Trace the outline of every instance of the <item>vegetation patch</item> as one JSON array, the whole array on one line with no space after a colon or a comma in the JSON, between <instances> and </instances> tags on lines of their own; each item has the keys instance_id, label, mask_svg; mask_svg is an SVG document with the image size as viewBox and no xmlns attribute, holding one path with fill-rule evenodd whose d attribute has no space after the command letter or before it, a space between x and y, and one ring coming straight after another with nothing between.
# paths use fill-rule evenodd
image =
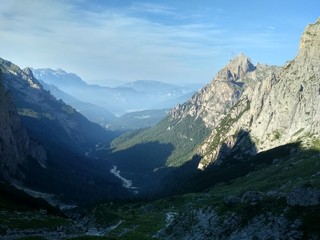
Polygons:
<instances>
[{"instance_id":1,"label":"vegetation patch","mask_svg":"<svg viewBox=\"0 0 320 240\"><path fill-rule=\"evenodd\" d=\"M1 226L6 228L7 229L23 230L28 229L37 229L41 228L46 229L55 229L60 226L63 226L71 224L71 221L67 219L61 217L48 215L39 213L40 212L2 212L2 214L0 218Z\"/></svg>"},{"instance_id":2,"label":"vegetation patch","mask_svg":"<svg viewBox=\"0 0 320 240\"><path fill-rule=\"evenodd\" d=\"M153 128L142 131L135 132L131 132L113 141L112 146L115 152L127 149L139 144L151 142L158 142L161 144L170 144L174 147L172 153L166 160L166 166L180 166L187 161L191 159L195 152L193 151L208 135L211 131L205 125L202 119L189 116L186 116L183 120L179 121L178 119L171 119L168 117L163 120ZM145 153L141 152L141 159Z\"/></svg>"}]
</instances>

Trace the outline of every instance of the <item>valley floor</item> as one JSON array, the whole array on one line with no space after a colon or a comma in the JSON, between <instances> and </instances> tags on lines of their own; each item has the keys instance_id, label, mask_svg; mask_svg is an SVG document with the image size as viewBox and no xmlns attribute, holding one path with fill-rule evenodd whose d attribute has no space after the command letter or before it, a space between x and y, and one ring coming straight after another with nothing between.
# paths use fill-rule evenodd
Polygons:
<instances>
[{"instance_id":1,"label":"valley floor","mask_svg":"<svg viewBox=\"0 0 320 240\"><path fill-rule=\"evenodd\" d=\"M320 155L317 147L312 150L303 150L293 151L288 155L281 158L277 158L269 154L262 165L245 175L226 182L221 182L203 192L180 195L152 201L140 201L129 203L110 202L98 205L93 208L84 210L69 217L50 214L44 210L31 211L9 209L3 201L1 205L0 229L1 239L140 239L281 239L320 239L320 233L318 225L320 219Z\"/></svg>"}]
</instances>

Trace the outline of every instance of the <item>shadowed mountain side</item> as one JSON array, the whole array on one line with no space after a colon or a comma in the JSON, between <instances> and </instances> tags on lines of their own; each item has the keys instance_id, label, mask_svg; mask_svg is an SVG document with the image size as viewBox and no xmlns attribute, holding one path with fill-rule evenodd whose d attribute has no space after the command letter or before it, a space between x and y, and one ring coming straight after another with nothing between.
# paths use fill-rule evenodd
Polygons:
<instances>
[{"instance_id":1,"label":"shadowed mountain side","mask_svg":"<svg viewBox=\"0 0 320 240\"><path fill-rule=\"evenodd\" d=\"M20 170L24 177L21 181L15 184L21 188L38 194L51 195L58 200L70 200L84 203L104 199L114 199L130 195L128 191L122 187L122 182L108 170L112 167L105 161L101 161L93 156L89 156L92 149L98 148L101 143L106 144L112 140L117 134L106 130L97 124L90 122L73 108L52 96L48 91L44 90L42 86L34 77L29 69L22 70L17 66L10 62L0 58L1 80L3 80L5 93L2 89L0 96L5 95L0 99L3 104L0 124L6 131L1 131L0 144L6 151L5 156L9 156L8 161L2 156L0 166L5 172L8 165L12 169L9 173L15 173L16 168ZM39 142L45 151L46 161L39 161L34 146L38 146ZM13 152L13 147L18 148L17 161L6 152ZM9 104L7 91L11 94L13 104ZM15 181L8 179L9 184ZM21 126L25 127L26 131Z\"/></svg>"},{"instance_id":2,"label":"shadowed mountain side","mask_svg":"<svg viewBox=\"0 0 320 240\"><path fill-rule=\"evenodd\" d=\"M72 152L66 147L64 148L60 146L51 146L50 150L47 151L48 157L47 168L43 169L35 161L29 160L29 164L24 166L24 171L26 174L25 186L31 188L36 191L53 193L57 201L70 201L75 202L80 205L87 204L91 204L97 201L106 200L114 200L124 198L129 198L132 194L122 187L122 182L112 174L110 172L112 165L103 160L83 157L82 155Z\"/></svg>"},{"instance_id":3,"label":"shadowed mountain side","mask_svg":"<svg viewBox=\"0 0 320 240\"><path fill-rule=\"evenodd\" d=\"M0 193L1 197L0 202L1 209L20 211L25 210L35 210L39 211L44 209L51 214L63 215L62 214L57 208L55 208L49 204L44 200L40 198L35 198L5 182L0 178Z\"/></svg>"},{"instance_id":4,"label":"shadowed mountain side","mask_svg":"<svg viewBox=\"0 0 320 240\"><path fill-rule=\"evenodd\" d=\"M243 159L247 157L253 156L257 154L257 149L255 144L253 140L252 140L249 132L245 130L241 129L238 133L234 141L227 141L222 143L219 152L217 156L217 160L213 163L215 164L219 164L223 161L227 161L231 159Z\"/></svg>"},{"instance_id":5,"label":"shadowed mountain side","mask_svg":"<svg viewBox=\"0 0 320 240\"><path fill-rule=\"evenodd\" d=\"M231 154L218 164L213 164L211 165L203 171L200 171L195 175L187 179L180 189L180 193L193 192L200 192L205 190L211 187L221 183L227 183L231 182L235 179L245 176L250 173L267 166L274 164L279 159L284 159L288 158L293 154L299 151L300 147L300 143L291 143L271 149L267 151L261 152L253 156L247 156L240 159L235 154ZM270 182L271 186L274 183Z\"/></svg>"},{"instance_id":6,"label":"shadowed mountain side","mask_svg":"<svg viewBox=\"0 0 320 240\"><path fill-rule=\"evenodd\" d=\"M150 178L152 174L156 169L164 167L166 162L168 158L174 150L174 146L171 144L165 144L158 142L149 142L135 145L127 149L115 152L109 155L109 162L113 164L119 168L122 176L133 181L133 185L139 188L147 188L150 184Z\"/></svg>"},{"instance_id":7,"label":"shadowed mountain side","mask_svg":"<svg viewBox=\"0 0 320 240\"><path fill-rule=\"evenodd\" d=\"M203 171L197 169L197 167L202 158L200 155L194 155L191 160L179 167L164 167L154 171L146 177L149 181L146 182L144 195L148 198L158 198L172 195L174 193L200 192L221 183L227 183L237 178L245 176L249 173L257 170L265 166L272 165L278 158L280 159L289 157L300 149L300 143L294 143L288 144L266 151L258 153L254 143L251 138L249 133L242 129L235 138L235 142L233 146L223 143L218 155L219 159Z\"/></svg>"},{"instance_id":8,"label":"shadowed mountain side","mask_svg":"<svg viewBox=\"0 0 320 240\"><path fill-rule=\"evenodd\" d=\"M217 159L213 165L203 172L198 169L198 165L202 158L200 155L194 155L191 160L179 167L175 168L164 168L155 173L155 176L162 181L158 194L162 196L167 196L173 193L182 192L186 191L187 192L199 191L203 190L229 178L238 177L240 175L248 173L246 163L244 168L239 170L236 174L228 175L230 174L222 175L215 169L222 169L221 172L225 173L225 168L228 164L235 165L236 169L240 166L238 163L251 156L256 154L257 150L254 143L250 137L250 133L242 129L236 136L234 141L222 143L218 155Z\"/></svg>"},{"instance_id":9,"label":"shadowed mountain side","mask_svg":"<svg viewBox=\"0 0 320 240\"><path fill-rule=\"evenodd\" d=\"M168 197L181 192L181 187L185 184L187 180L194 177L200 172L197 167L202 157L198 155L194 155L191 160L185 162L182 166L178 167L170 167L162 168L154 172L152 177L156 180L152 181L153 187L149 187L149 192L146 192L146 197L153 198L157 199L158 198Z\"/></svg>"}]
</instances>

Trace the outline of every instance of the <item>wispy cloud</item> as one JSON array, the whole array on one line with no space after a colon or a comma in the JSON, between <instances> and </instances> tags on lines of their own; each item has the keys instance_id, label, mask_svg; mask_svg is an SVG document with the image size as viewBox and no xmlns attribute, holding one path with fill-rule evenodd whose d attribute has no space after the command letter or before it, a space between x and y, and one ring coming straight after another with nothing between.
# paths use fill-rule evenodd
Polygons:
<instances>
[{"instance_id":1,"label":"wispy cloud","mask_svg":"<svg viewBox=\"0 0 320 240\"><path fill-rule=\"evenodd\" d=\"M238 50L242 46L248 45L259 48L277 44L280 40L271 33L242 33L231 28L212 21L204 21L209 18L201 12L195 12L193 17L174 8L163 5L140 2L135 2L123 8L105 7L85 7L86 1L81 0L69 1L56 1L36 0L12 1L6 0L1 8L0 13L0 31L1 37L0 54L24 66L63 68L68 71L76 72L86 80L117 79L127 81L138 79L153 79L167 81L185 82L198 81L209 81L213 75L231 56L225 52ZM201 19L203 21L191 21L187 18ZM218 7L215 12L221 12Z\"/></svg>"},{"instance_id":2,"label":"wispy cloud","mask_svg":"<svg viewBox=\"0 0 320 240\"><path fill-rule=\"evenodd\" d=\"M174 9L164 5L154 3L146 2L134 2L130 8L131 11L136 12L145 12L154 14L169 15L175 15L176 13L176 11Z\"/></svg>"},{"instance_id":3,"label":"wispy cloud","mask_svg":"<svg viewBox=\"0 0 320 240\"><path fill-rule=\"evenodd\" d=\"M272 26L269 26L266 28L273 31L276 30L276 27Z\"/></svg>"},{"instance_id":4,"label":"wispy cloud","mask_svg":"<svg viewBox=\"0 0 320 240\"><path fill-rule=\"evenodd\" d=\"M24 55L17 54L16 59L21 58L19 62L24 62L37 67L46 64L64 68L69 68L80 73L88 79L117 78L128 80L146 78L159 78L163 80L173 78L182 78L182 73L192 72L192 66L188 66L188 59L203 57L208 57L208 49L203 49L207 42L209 36L214 37L220 34L220 30L213 30L206 26L193 24L188 25L170 26L129 15L123 12L106 10L102 12L83 11L76 13L70 11L72 7L59 2L54 6L53 11L50 11L50 4L46 1L30 1L40 3L31 10L25 10L26 6L19 4L10 5L7 10L1 16L1 22L3 26L11 26L3 29L1 34L7 37L6 47L12 48L10 52L29 52L28 61ZM140 4L139 9L143 11L171 14L168 8L149 4ZM137 8L137 3L132 7ZM49 11L44 12L45 8Z\"/></svg>"}]
</instances>

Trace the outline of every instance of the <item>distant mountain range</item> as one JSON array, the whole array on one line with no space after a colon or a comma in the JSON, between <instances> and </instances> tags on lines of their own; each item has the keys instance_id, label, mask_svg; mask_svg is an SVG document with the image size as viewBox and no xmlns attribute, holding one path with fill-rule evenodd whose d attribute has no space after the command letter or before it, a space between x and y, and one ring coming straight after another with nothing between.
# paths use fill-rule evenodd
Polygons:
<instances>
[{"instance_id":1,"label":"distant mountain range","mask_svg":"<svg viewBox=\"0 0 320 240\"><path fill-rule=\"evenodd\" d=\"M32 69L34 76L48 85L44 87L51 88L55 87L77 99L82 102L89 103L101 107L117 116L130 112L145 110L170 108L179 103L182 103L188 99L190 95L194 93L197 89L194 85L189 87L182 87L157 81L149 80L140 80L121 85L113 88L87 84L78 76L72 73L68 73L60 69L55 70L49 69ZM70 100L61 94L56 97L60 97L67 102ZM79 108L79 111L90 118L86 113Z\"/></svg>"},{"instance_id":2,"label":"distant mountain range","mask_svg":"<svg viewBox=\"0 0 320 240\"><path fill-rule=\"evenodd\" d=\"M49 84L41 80L39 80L44 89L48 90L54 96L58 99L62 99L64 102L73 107L79 112L84 115L87 119L93 122L98 123L103 126L105 126L115 121L117 117L106 109L106 108L90 103L86 102L84 102L73 96L72 96L61 90L57 87L55 85Z\"/></svg>"}]
</instances>

